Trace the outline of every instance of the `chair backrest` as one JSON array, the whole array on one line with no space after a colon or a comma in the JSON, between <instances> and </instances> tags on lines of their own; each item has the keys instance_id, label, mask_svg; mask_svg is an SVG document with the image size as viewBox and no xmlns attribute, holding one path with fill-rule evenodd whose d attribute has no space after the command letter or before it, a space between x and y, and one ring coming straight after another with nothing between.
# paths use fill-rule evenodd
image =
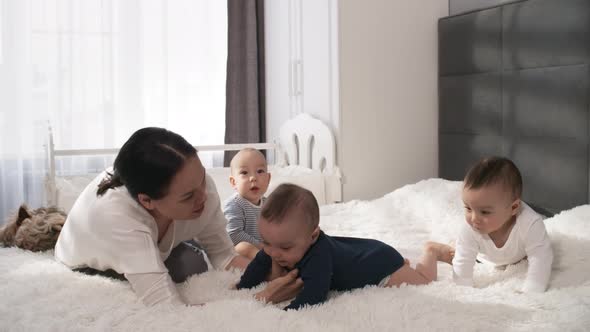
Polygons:
<instances>
[{"instance_id":1,"label":"chair backrest","mask_svg":"<svg viewBox=\"0 0 590 332\"><path fill-rule=\"evenodd\" d=\"M330 129L321 121L312 117L309 114L303 113L281 125L279 141L280 148L278 160L286 165L298 165L323 172L333 172L335 168L335 139Z\"/></svg>"}]
</instances>

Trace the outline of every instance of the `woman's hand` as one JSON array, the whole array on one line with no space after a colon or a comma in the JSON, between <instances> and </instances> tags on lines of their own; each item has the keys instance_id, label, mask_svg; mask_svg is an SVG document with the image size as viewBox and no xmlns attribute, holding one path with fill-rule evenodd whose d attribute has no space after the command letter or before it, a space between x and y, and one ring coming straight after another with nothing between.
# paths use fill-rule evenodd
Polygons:
<instances>
[{"instance_id":1,"label":"woman's hand","mask_svg":"<svg viewBox=\"0 0 590 332\"><path fill-rule=\"evenodd\" d=\"M255 299L266 302L277 303L285 301L294 297L299 293L303 286L303 281L297 277L298 273L296 268L285 275L277 278L267 284L266 288L255 295Z\"/></svg>"}]
</instances>

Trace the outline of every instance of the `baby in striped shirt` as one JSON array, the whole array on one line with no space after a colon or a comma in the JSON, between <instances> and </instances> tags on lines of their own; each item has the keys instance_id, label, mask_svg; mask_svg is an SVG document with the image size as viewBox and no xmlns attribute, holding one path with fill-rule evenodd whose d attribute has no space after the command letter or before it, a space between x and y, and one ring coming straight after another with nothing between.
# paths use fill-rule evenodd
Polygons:
<instances>
[{"instance_id":1,"label":"baby in striped shirt","mask_svg":"<svg viewBox=\"0 0 590 332\"><path fill-rule=\"evenodd\" d=\"M250 148L246 148L239 151L232 159L230 165L231 172L230 179L230 183L236 193L226 200L223 208L225 216L228 221L226 229L235 246L236 251L241 255L253 259L262 247L261 239L257 225L257 220L265 200L264 195L268 188L271 176L268 170L266 159L264 155L258 150Z\"/></svg>"}]
</instances>

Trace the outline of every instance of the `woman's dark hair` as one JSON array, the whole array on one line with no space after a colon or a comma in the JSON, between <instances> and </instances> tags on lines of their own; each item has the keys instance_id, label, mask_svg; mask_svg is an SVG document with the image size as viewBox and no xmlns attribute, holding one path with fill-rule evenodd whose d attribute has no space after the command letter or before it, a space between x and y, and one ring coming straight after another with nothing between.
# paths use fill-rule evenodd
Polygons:
<instances>
[{"instance_id":1,"label":"woman's dark hair","mask_svg":"<svg viewBox=\"0 0 590 332\"><path fill-rule=\"evenodd\" d=\"M98 185L97 195L101 196L108 190L124 185L132 197L137 200L137 194L142 193L153 199L158 199L166 195L168 187L176 173L181 169L187 159L191 157L196 157L196 149L181 136L164 128L148 127L136 131L121 148L114 162L113 173L108 173L106 178Z\"/></svg>"}]
</instances>

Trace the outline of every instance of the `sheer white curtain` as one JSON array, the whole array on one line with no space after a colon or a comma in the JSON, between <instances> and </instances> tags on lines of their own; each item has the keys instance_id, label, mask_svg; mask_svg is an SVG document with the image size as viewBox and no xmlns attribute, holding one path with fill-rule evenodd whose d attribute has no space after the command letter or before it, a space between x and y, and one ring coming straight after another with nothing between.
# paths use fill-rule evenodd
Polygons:
<instances>
[{"instance_id":1,"label":"sheer white curtain","mask_svg":"<svg viewBox=\"0 0 590 332\"><path fill-rule=\"evenodd\" d=\"M56 149L119 148L133 131L146 126L165 127L182 135L193 144L223 144L225 120L225 89L227 50L227 1L210 0L0 0L0 129L2 133L0 144L0 214L3 218L23 201L34 207L44 203L43 179L47 166L44 145L47 139L47 126L52 127ZM63 174L74 174L100 170L112 163L112 157L73 157L57 160L57 171ZM222 155L201 155L208 167L222 162Z\"/></svg>"}]
</instances>

